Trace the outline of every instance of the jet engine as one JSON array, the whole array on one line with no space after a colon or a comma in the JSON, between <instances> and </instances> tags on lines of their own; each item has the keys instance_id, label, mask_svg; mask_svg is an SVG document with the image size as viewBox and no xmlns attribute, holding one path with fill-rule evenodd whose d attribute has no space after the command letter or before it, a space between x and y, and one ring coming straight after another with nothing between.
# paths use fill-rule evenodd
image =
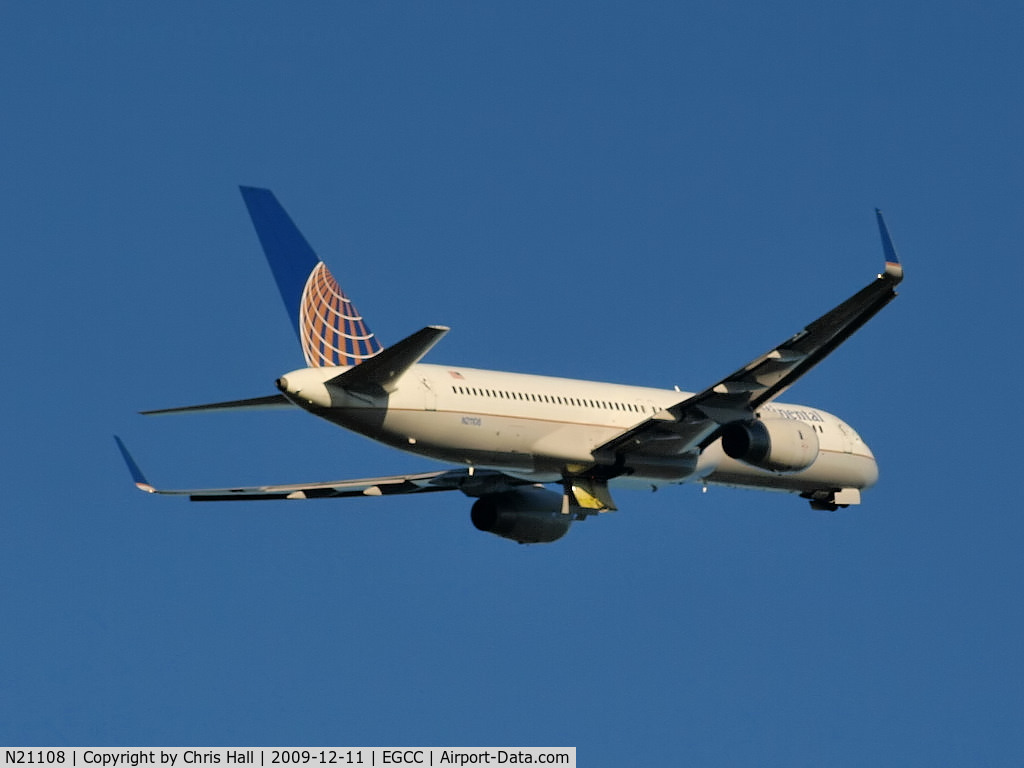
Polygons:
<instances>
[{"instance_id":1,"label":"jet engine","mask_svg":"<svg viewBox=\"0 0 1024 768\"><path fill-rule=\"evenodd\" d=\"M555 541L565 535L571 525L571 516L561 514L562 495L539 487L527 487L482 496L474 503L471 512L471 520L477 529L522 543L538 543Z\"/></svg>"},{"instance_id":2,"label":"jet engine","mask_svg":"<svg viewBox=\"0 0 1024 768\"><path fill-rule=\"evenodd\" d=\"M817 434L810 425L800 421L781 419L769 419L730 423L723 427L721 438L723 450L730 457L756 467L777 472L796 472L809 468L817 458L819 451L819 443Z\"/></svg>"}]
</instances>

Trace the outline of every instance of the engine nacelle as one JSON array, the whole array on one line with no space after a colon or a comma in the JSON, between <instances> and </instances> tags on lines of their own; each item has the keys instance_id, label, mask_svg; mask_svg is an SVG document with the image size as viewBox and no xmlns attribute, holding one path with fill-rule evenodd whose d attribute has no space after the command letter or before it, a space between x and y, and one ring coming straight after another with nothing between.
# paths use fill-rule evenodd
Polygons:
<instances>
[{"instance_id":1,"label":"engine nacelle","mask_svg":"<svg viewBox=\"0 0 1024 768\"><path fill-rule=\"evenodd\" d=\"M763 469L779 472L796 472L809 468L819 455L819 441L816 433L810 425L800 421L781 419L768 419L745 422L734 422L724 426L721 438L723 450L729 457Z\"/></svg>"},{"instance_id":2,"label":"engine nacelle","mask_svg":"<svg viewBox=\"0 0 1024 768\"><path fill-rule=\"evenodd\" d=\"M562 498L560 494L538 487L528 487L481 496L473 505L470 518L477 529L522 543L538 543L555 541L565 535L571 525L571 515L561 515Z\"/></svg>"}]
</instances>

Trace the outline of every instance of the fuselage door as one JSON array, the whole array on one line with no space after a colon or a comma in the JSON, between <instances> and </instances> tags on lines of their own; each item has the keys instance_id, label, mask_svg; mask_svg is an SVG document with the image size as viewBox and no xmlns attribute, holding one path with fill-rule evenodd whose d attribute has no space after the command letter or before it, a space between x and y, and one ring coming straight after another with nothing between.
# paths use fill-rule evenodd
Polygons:
<instances>
[{"instance_id":1,"label":"fuselage door","mask_svg":"<svg viewBox=\"0 0 1024 768\"><path fill-rule=\"evenodd\" d=\"M853 453L854 443L854 438L849 427L839 419L836 419L836 425L841 436L841 440L843 452L849 454Z\"/></svg>"},{"instance_id":2,"label":"fuselage door","mask_svg":"<svg viewBox=\"0 0 1024 768\"><path fill-rule=\"evenodd\" d=\"M436 411L437 407L437 395L432 386L430 380L425 377L420 377L420 383L424 398L424 406L426 411Z\"/></svg>"}]
</instances>

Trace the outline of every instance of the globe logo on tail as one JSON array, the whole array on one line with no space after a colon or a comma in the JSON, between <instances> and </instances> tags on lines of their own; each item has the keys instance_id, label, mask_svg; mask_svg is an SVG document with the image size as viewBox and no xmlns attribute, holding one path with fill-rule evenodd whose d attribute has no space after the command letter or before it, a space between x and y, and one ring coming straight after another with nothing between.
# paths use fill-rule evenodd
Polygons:
<instances>
[{"instance_id":1,"label":"globe logo on tail","mask_svg":"<svg viewBox=\"0 0 1024 768\"><path fill-rule=\"evenodd\" d=\"M304 355L309 367L353 366L377 354L382 348L366 325L362 317L341 289L338 283L323 262L318 262L307 279L300 302L299 333Z\"/></svg>"}]
</instances>

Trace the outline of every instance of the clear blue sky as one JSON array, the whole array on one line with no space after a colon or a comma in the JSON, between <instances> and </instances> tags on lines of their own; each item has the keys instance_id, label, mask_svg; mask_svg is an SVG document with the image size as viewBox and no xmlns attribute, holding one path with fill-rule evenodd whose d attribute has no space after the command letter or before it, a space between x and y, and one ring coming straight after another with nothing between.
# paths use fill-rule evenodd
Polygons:
<instances>
[{"instance_id":1,"label":"clear blue sky","mask_svg":"<svg viewBox=\"0 0 1024 768\"><path fill-rule=\"evenodd\" d=\"M1024 752L1024 626L1019 409L1024 108L1020 2L839 3L35 3L7 4L0 16L0 250L4 266L1 336L5 364L0 475L0 744L38 745L577 745L580 765L1018 765ZM375 446L298 411L144 419L137 410L270 394L275 377L301 364L298 347L238 195L238 183L273 188L385 343L434 322L453 327L430 361L663 386L704 387L780 341L869 281L882 264L872 208L883 207L908 272L898 300L786 396L840 414L863 434L881 461L882 479L857 510L825 515L788 496L689 487L620 495L621 512L578 525L557 545L523 547L474 531L462 496L216 506L141 495L132 486L109 435L122 434L154 482L168 486L324 480L427 469L432 463Z\"/></svg>"}]
</instances>

